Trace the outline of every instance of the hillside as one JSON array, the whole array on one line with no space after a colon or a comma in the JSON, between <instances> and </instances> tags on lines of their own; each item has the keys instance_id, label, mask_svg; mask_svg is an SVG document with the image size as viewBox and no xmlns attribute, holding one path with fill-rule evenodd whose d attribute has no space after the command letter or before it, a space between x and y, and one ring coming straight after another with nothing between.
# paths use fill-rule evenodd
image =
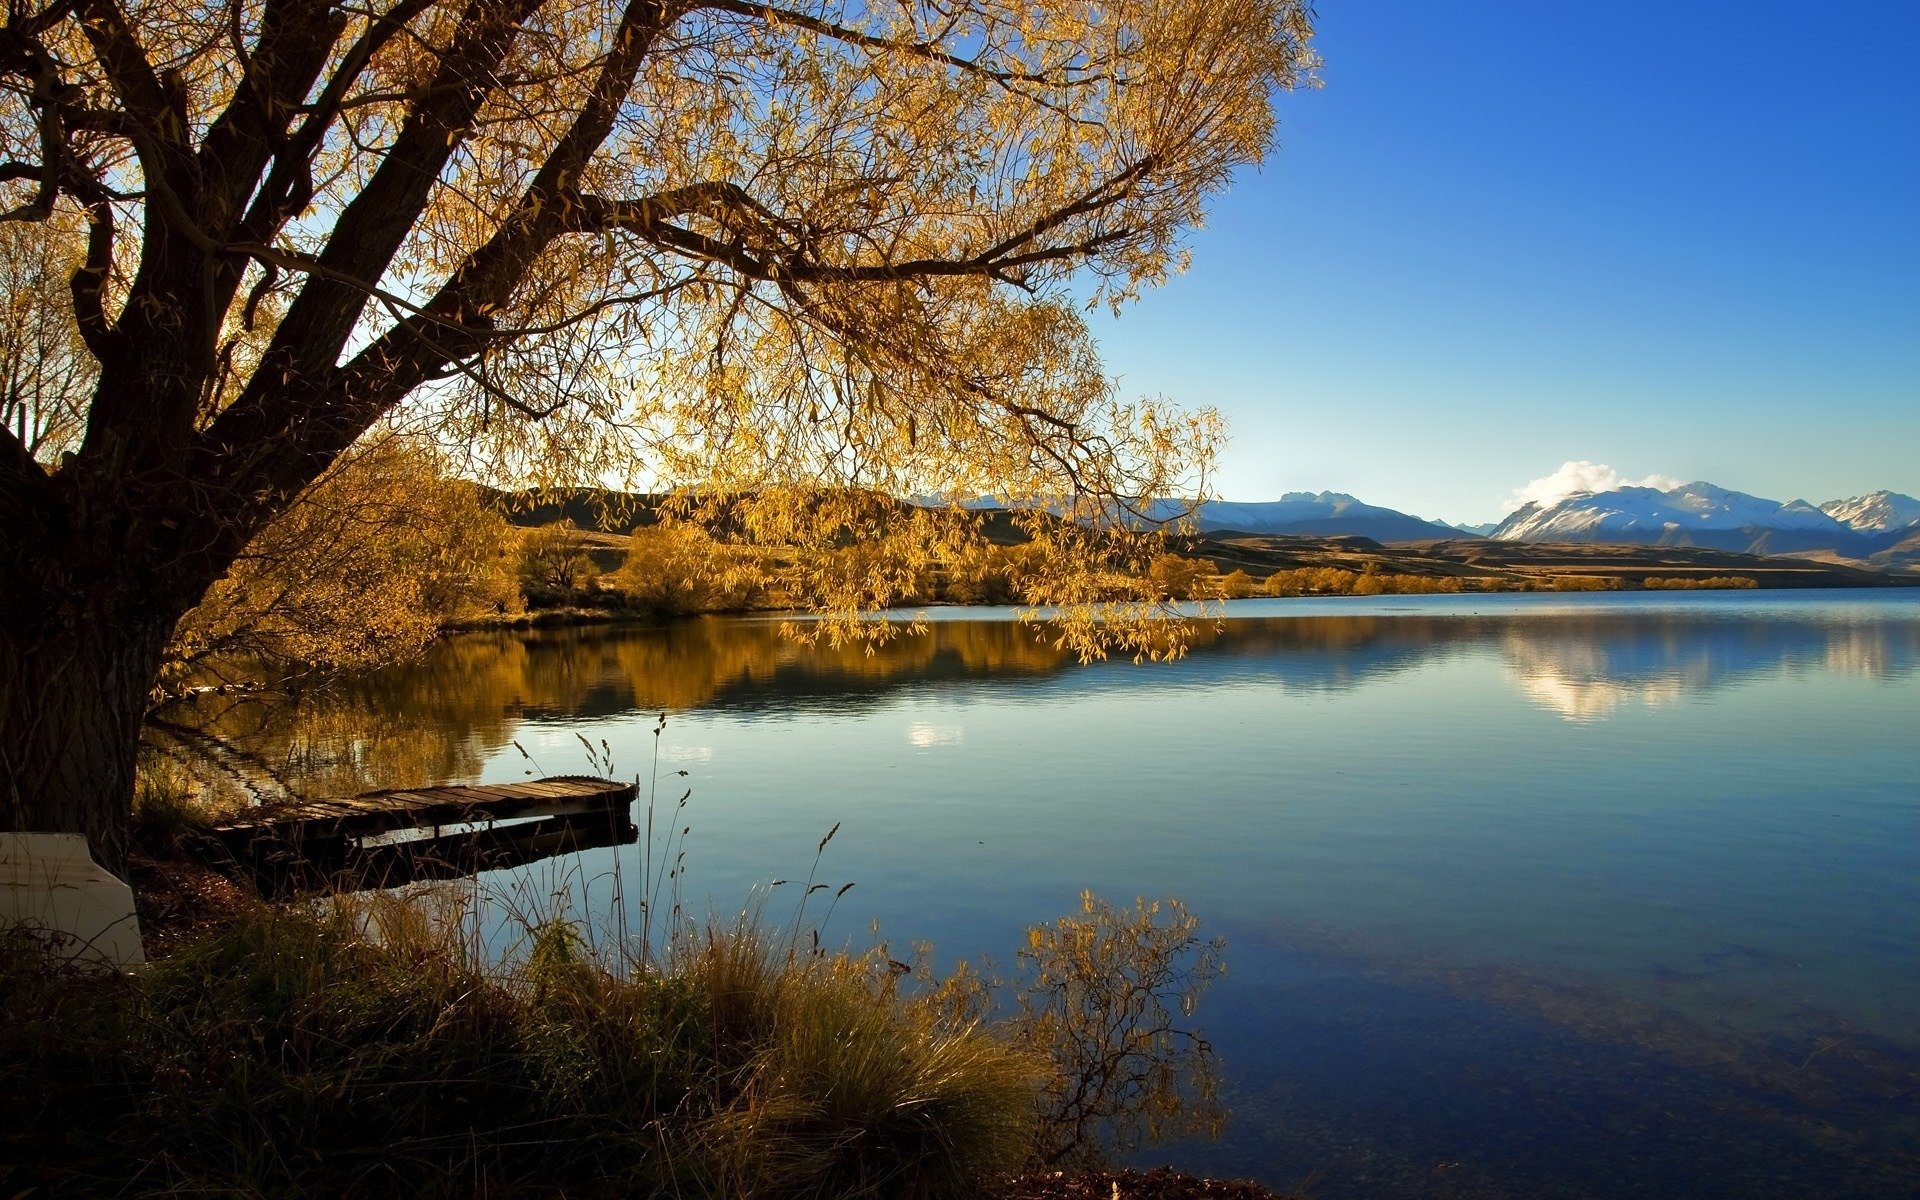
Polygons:
<instances>
[{"instance_id":1,"label":"hillside","mask_svg":"<svg viewBox=\"0 0 1920 1200\"><path fill-rule=\"evenodd\" d=\"M1269 502L1210 501L1200 505L1194 519L1200 532L1223 535L1227 533L1290 536L1361 536L1384 542L1411 541L1456 536L1454 528L1392 509L1365 503L1350 495L1325 491L1317 493L1293 492Z\"/></svg>"},{"instance_id":2,"label":"hillside","mask_svg":"<svg viewBox=\"0 0 1920 1200\"><path fill-rule=\"evenodd\" d=\"M1506 542L1479 539L1455 539L1386 545L1364 538L1291 538L1228 536L1194 538L1187 553L1211 559L1222 572L1238 569L1257 579L1280 570L1327 567L1345 570L1459 579L1466 588L1506 588L1573 575L1618 581L1627 586L1641 586L1649 579L1695 579L1731 575L1751 577L1763 588L1920 585L1920 573L1889 573L1843 563L1760 556L1697 547L1596 543Z\"/></svg>"},{"instance_id":3,"label":"hillside","mask_svg":"<svg viewBox=\"0 0 1920 1200\"><path fill-rule=\"evenodd\" d=\"M1920 530L1897 531L1878 538L1873 556L1798 546L1788 530L1761 530L1756 537L1731 529L1733 549L1693 539L1678 539L1668 544L1578 540L1502 540L1462 536L1445 527L1331 494L1304 498L1315 508L1338 505L1353 517L1373 521L1379 513L1429 529L1441 529L1445 536L1379 537L1313 530L1276 534L1218 527L1178 541L1183 553L1211 560L1221 573L1239 569L1258 580L1276 571L1318 567L1459 579L1468 589L1513 587L1564 576L1588 576L1640 587L1649 578L1687 579L1736 574L1753 578L1763 587L1852 587L1920 584ZM490 500L516 525L531 527L569 520L588 533L588 549L604 569L623 561L628 533L652 522L660 497L586 489L560 489L543 492L489 492ZM1268 504L1211 504L1205 507L1221 519L1277 518L1290 500ZM1006 546L1027 540L1008 512L989 511L983 531L989 541ZM1309 523L1322 519L1294 511L1285 515ZM1401 532L1400 523L1382 519L1378 527Z\"/></svg>"},{"instance_id":4,"label":"hillside","mask_svg":"<svg viewBox=\"0 0 1920 1200\"><path fill-rule=\"evenodd\" d=\"M481 493L486 503L500 512L514 525L531 528L554 524L564 520L571 521L577 529L614 534L630 534L636 527L653 524L662 497L654 494L629 493L597 488L526 489L506 491L482 486Z\"/></svg>"}]
</instances>

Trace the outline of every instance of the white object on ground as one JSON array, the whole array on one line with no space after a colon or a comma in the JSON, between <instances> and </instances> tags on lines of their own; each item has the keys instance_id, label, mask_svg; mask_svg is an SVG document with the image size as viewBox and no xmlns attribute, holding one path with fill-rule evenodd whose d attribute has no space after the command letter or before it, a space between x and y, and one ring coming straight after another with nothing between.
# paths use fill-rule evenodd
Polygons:
<instances>
[{"instance_id":1,"label":"white object on ground","mask_svg":"<svg viewBox=\"0 0 1920 1200\"><path fill-rule=\"evenodd\" d=\"M44 933L53 952L83 963L125 970L145 961L131 887L92 860L85 835L57 833L0 833L0 927L23 926Z\"/></svg>"}]
</instances>

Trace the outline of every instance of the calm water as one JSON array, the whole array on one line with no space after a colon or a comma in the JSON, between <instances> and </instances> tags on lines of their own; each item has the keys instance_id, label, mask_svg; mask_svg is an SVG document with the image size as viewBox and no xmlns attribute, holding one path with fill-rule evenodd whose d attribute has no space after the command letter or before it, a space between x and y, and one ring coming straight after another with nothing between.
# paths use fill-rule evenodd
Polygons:
<instances>
[{"instance_id":1,"label":"calm water","mask_svg":"<svg viewBox=\"0 0 1920 1200\"><path fill-rule=\"evenodd\" d=\"M829 932L861 943L873 918L896 940L932 938L940 959L1012 952L1026 926L1073 910L1083 887L1115 899L1177 895L1228 941L1229 971L1198 1014L1224 1058L1235 1120L1221 1143L1165 1148L1150 1156L1324 1196L1913 1196L1920 1187L1920 592L1576 596L1482 596L1238 602L1182 663L1078 665L996 610L954 610L873 654L798 647L766 620L706 620L669 627L467 636L439 646L428 661L291 710L227 712L220 723L320 787L522 777L516 738L546 774L587 770L576 733L609 743L622 773L647 773L662 710L661 771L687 771L689 892L733 909L757 882L805 875L819 838L838 821L820 877L855 882ZM586 854L571 879L603 880L611 850Z\"/></svg>"}]
</instances>

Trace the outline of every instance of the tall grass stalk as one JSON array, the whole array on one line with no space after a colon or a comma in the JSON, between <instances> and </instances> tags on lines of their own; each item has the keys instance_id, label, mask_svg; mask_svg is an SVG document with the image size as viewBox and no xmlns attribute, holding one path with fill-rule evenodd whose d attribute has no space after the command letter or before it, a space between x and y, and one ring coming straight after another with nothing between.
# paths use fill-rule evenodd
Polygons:
<instances>
[{"instance_id":1,"label":"tall grass stalk","mask_svg":"<svg viewBox=\"0 0 1920 1200\"><path fill-rule=\"evenodd\" d=\"M0 933L0 1191L319 1196L565 1193L765 1197L967 1196L1026 1163L1086 1164L1155 1137L1217 1128L1210 1046L1182 1020L1219 969L1219 949L1177 903L1116 908L1084 896L1080 914L1031 931L1010 978L964 964L940 978L925 944L903 965L880 943L862 952L823 946L820 932L854 884L841 884L817 923L806 915L835 826L820 839L791 920L766 918L776 879L731 919L690 920L683 905L689 789L658 819L662 718L656 725L645 845L638 847L640 935L625 924L626 882L616 847L612 869L587 878L582 855L470 882L248 909L131 979L76 976L43 959L29 937ZM609 939L579 917L597 880L612 875L616 914ZM611 748L581 740L591 766L611 775Z\"/></svg>"},{"instance_id":2,"label":"tall grass stalk","mask_svg":"<svg viewBox=\"0 0 1920 1200\"><path fill-rule=\"evenodd\" d=\"M380 893L297 910L260 908L136 978L71 976L11 934L0 953L0 1165L6 1195L36 1182L79 1194L269 1194L293 1196L466 1195L516 1191L771 1197L949 1197L1021 1165L1033 1138L1035 1090L1046 1069L1036 1056L977 1026L944 1022L929 1005L899 996L885 964L869 956L795 957L749 922L706 926L678 937L651 970L623 979L572 922L547 919L524 928L506 957L477 962L465 931L470 890L439 888L404 896Z\"/></svg>"}]
</instances>

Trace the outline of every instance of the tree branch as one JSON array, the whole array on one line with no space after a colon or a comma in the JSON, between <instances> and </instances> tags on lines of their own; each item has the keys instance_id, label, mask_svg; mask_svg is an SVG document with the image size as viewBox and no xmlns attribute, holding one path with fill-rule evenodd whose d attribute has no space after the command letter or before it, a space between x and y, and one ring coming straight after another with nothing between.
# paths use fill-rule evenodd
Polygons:
<instances>
[{"instance_id":1,"label":"tree branch","mask_svg":"<svg viewBox=\"0 0 1920 1200\"><path fill-rule=\"evenodd\" d=\"M759 19L772 25L788 25L846 44L865 49L898 53L938 63L1003 84L1020 83L1050 84L1061 82L1046 75L1003 70L941 49L931 42L907 42L877 36L789 8L743 0L705 0L699 7Z\"/></svg>"},{"instance_id":2,"label":"tree branch","mask_svg":"<svg viewBox=\"0 0 1920 1200\"><path fill-rule=\"evenodd\" d=\"M267 180L239 228L239 240L266 244L285 222L304 209L314 190L310 164L330 127L344 107L350 89L378 53L417 16L429 7L433 0L404 0L385 16L371 19L366 29L344 55L318 99L308 109L300 126L276 149Z\"/></svg>"},{"instance_id":3,"label":"tree branch","mask_svg":"<svg viewBox=\"0 0 1920 1200\"><path fill-rule=\"evenodd\" d=\"M442 57L428 100L411 112L381 166L342 213L322 254L307 267L313 274L283 320L248 388L198 436L191 471L217 492L248 497L248 511L224 536L243 542L257 513L302 487L379 416L443 366L478 354L491 338L490 310L505 302L527 266L559 228L552 206L533 202L571 186L609 129L651 40L639 35L666 17L660 0L633 0L613 41L599 85L534 181L521 205L415 317L400 322L341 369L334 362L361 317L368 293L412 230L453 150L468 135L520 25L539 0L469 0L457 44Z\"/></svg>"},{"instance_id":4,"label":"tree branch","mask_svg":"<svg viewBox=\"0 0 1920 1200\"><path fill-rule=\"evenodd\" d=\"M234 38L245 69L230 103L208 130L197 158L197 172L206 181L197 208L203 222L222 236L230 236L262 172L284 142L287 125L325 67L331 50L348 20L330 5L300 0L270 0L263 13L254 51L248 55L241 41L236 10Z\"/></svg>"},{"instance_id":5,"label":"tree branch","mask_svg":"<svg viewBox=\"0 0 1920 1200\"><path fill-rule=\"evenodd\" d=\"M74 270L69 282L76 323L83 342L98 361L105 362L116 350L116 340L112 323L105 310L104 290L112 269L114 232L114 219L111 205L102 201L89 205L87 251L83 264Z\"/></svg>"},{"instance_id":6,"label":"tree branch","mask_svg":"<svg viewBox=\"0 0 1920 1200\"><path fill-rule=\"evenodd\" d=\"M1057 244L1018 254L1012 252L1074 219L1116 202L1124 195L1105 188L1043 217L1015 235L974 254L953 258L931 258L838 265L808 258L806 246L780 245L751 246L741 241L724 241L674 223L671 218L690 214L753 217L751 222L735 222L744 228L791 228L764 219L765 210L732 183L719 182L694 185L638 200L617 201L591 195L577 196L566 211L568 232L629 231L658 246L728 267L746 278L771 282L877 282L932 277L988 276L1046 262L1073 260L1134 235L1135 230L1125 227L1096 234L1073 243ZM1135 178L1150 166L1144 163L1131 168L1126 177Z\"/></svg>"},{"instance_id":7,"label":"tree branch","mask_svg":"<svg viewBox=\"0 0 1920 1200\"><path fill-rule=\"evenodd\" d=\"M0 423L0 482L0 489L10 488L18 485L22 478L38 478L44 480L45 472L20 437L4 423Z\"/></svg>"},{"instance_id":8,"label":"tree branch","mask_svg":"<svg viewBox=\"0 0 1920 1200\"><path fill-rule=\"evenodd\" d=\"M107 77L127 112L128 133L143 161L144 171L150 182L185 163L185 114L178 99L155 71L116 0L77 0L76 7L81 18L79 23Z\"/></svg>"},{"instance_id":9,"label":"tree branch","mask_svg":"<svg viewBox=\"0 0 1920 1200\"><path fill-rule=\"evenodd\" d=\"M410 111L384 160L355 198L343 209L317 262L328 272L310 280L293 303L265 356L276 371L299 373L331 371L365 307L365 290L342 280L379 280L412 230L448 160L468 134L522 21L538 6L538 0L470 0L459 22L457 41L444 53L433 81L434 99Z\"/></svg>"}]
</instances>

